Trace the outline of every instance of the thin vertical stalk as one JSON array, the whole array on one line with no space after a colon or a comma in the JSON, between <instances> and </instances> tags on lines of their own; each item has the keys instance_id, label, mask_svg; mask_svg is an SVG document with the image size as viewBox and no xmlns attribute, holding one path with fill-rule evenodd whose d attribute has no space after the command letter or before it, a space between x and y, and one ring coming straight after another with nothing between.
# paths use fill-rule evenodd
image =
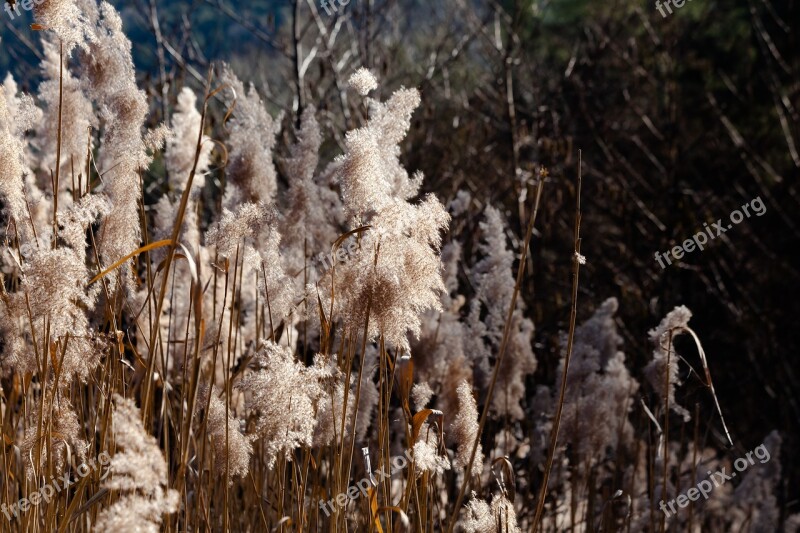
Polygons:
<instances>
[{"instance_id":1,"label":"thin vertical stalk","mask_svg":"<svg viewBox=\"0 0 800 533\"><path fill-rule=\"evenodd\" d=\"M506 351L510 336L513 314L516 308L516 302L521 286L524 273L528 250L528 244L532 236L535 222L538 211L544 184L544 179L547 175L546 171L542 169L537 187L534 206L529 219L525 238L521 245L521 256L516 278L516 281L505 323L501 345L495 364L490 384L482 413L480 418L479 427L472 448L469 461L464 471L471 472L480 440L487 418L493 394ZM466 490L472 476L465 475L448 524L447 532L452 533Z\"/></svg>"},{"instance_id":2,"label":"thin vertical stalk","mask_svg":"<svg viewBox=\"0 0 800 533\"><path fill-rule=\"evenodd\" d=\"M580 202L582 183L582 155L579 149L578 174L576 197L576 211L574 229L574 238L572 298L568 338L558 404L553 422L547 459L539 493L536 510L531 529L531 533L536 533L543 513L549 477L552 468L557 442L565 397L569 367L573 348L576 323L579 276L580 266L584 260L580 254L581 242L580 234L581 214L581 206Z\"/></svg>"}]
</instances>

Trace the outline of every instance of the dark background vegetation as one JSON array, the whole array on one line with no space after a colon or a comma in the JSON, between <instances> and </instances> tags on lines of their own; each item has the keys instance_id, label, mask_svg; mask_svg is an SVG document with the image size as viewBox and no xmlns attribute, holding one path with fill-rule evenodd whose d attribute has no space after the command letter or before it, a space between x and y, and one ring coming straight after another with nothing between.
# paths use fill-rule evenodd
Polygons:
<instances>
[{"instance_id":1,"label":"dark background vegetation","mask_svg":"<svg viewBox=\"0 0 800 533\"><path fill-rule=\"evenodd\" d=\"M213 62L226 61L261 91L274 114L283 111L287 140L300 110L313 102L326 129L328 160L339 153L343 130L357 126L366 111L347 100L345 81L356 67L366 65L379 75L384 96L401 85L419 87L424 95L404 151L408 166L426 173L425 187L447 202L461 187L472 191L474 202L464 228L476 231L483 205L501 206L508 217L511 242L517 244L531 204L530 187L541 164L550 169L523 294L535 326L539 370L530 383L554 383L558 359L558 333L568 327L572 241L578 149L582 150L583 253L588 260L580 275L579 321L610 295L620 300L619 320L629 365L638 373L652 355L647 333L674 306L684 304L694 312L693 327L703 342L720 401L736 444L733 457L753 448L775 427L785 436L782 459L788 481L781 491L784 512L798 512L800 462L792 453L799 446L800 258L800 155L799 3L794 0L691 1L664 19L652 3L589 0L472 2L466 1L354 0L334 18L318 7L314 18L295 25L296 4L288 2L156 1L115 2L122 11L143 85L152 97L153 123L164 120L177 93L185 83L198 89ZM666 250L759 195L768 209L764 216L750 218L663 271L653 255ZM0 71L12 71L25 89L36 88L38 60L26 21L3 19ZM679 400L692 411L697 404L707 443L723 448L725 439L708 390L683 367L686 384L679 391ZM694 346L679 343L689 364L701 368ZM212 202L218 182L205 191ZM309 12L314 4L300 1L300 9Z\"/></svg>"}]
</instances>

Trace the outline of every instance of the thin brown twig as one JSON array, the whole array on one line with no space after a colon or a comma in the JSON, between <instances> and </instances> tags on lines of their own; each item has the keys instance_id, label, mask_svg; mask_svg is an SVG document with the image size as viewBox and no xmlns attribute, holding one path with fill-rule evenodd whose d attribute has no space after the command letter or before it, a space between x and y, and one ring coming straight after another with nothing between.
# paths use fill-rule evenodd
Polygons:
<instances>
[{"instance_id":1,"label":"thin brown twig","mask_svg":"<svg viewBox=\"0 0 800 533\"><path fill-rule=\"evenodd\" d=\"M536 507L536 511L530 533L536 533L542 516L550 472L553 464L565 397L570 360L572 354L576 324L578 290L580 265L585 261L580 254L581 242L580 234L581 212L580 201L582 182L582 175L581 171L582 157L581 151L579 149L578 166L578 175L576 197L576 210L574 230L574 240L572 298L570 317L569 331L558 403L553 422L547 459Z\"/></svg>"},{"instance_id":2,"label":"thin brown twig","mask_svg":"<svg viewBox=\"0 0 800 533\"><path fill-rule=\"evenodd\" d=\"M530 216L524 242L521 245L521 256L516 278L516 281L505 323L503 335L501 344L494 368L490 385L480 419L479 426L470 456L470 460L464 470L466 472L471 472L480 440L488 415L493 394L506 351L510 336L513 314L516 308L516 302L522 283L530 240L532 236L535 222L538 211L544 184L544 179L547 175L546 170L542 169L539 182L537 186L534 206ZM466 489L472 476L465 475L452 511L448 525L447 532L452 533Z\"/></svg>"}]
</instances>

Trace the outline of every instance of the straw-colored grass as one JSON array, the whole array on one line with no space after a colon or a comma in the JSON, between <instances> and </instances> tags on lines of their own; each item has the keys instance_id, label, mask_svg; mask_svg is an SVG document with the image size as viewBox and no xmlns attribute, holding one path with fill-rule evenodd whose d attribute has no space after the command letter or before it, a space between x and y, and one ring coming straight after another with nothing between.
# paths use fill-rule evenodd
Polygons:
<instances>
[{"instance_id":1,"label":"straw-colored grass","mask_svg":"<svg viewBox=\"0 0 800 533\"><path fill-rule=\"evenodd\" d=\"M685 308L676 308L652 334L654 356L641 385L627 366L614 315L617 302L580 302L578 273L581 266L581 171L578 165L569 331L561 337L560 374L551 382L535 372L534 331L519 294L530 278L529 249L536 246L537 215L552 182L543 168L530 187L526 233L511 248L504 213L461 194L446 207L434 195L420 196L421 175L408 175L398 156L421 94L415 89L398 89L384 102L364 100L380 83L363 68L350 79L360 111L370 117L345 135L339 157L321 161L324 138L313 107L306 106L282 150L276 140L284 122L270 115L256 89L247 89L230 69L209 72L202 99L185 87L174 103L169 128L145 129L148 101L135 82L130 46L111 5L50 0L37 7L50 73L35 98L20 93L10 78L0 92L0 187L5 228L0 308L3 438L0 531L417 531L657 531L714 528L758 531L777 520L774 488L780 476L779 436L768 436L772 462L753 465L735 490L729 485L669 519L657 507L740 455L724 453L700 436L725 425L706 358ZM700 382L711 392L695 401L713 402L720 419L701 421L679 405L681 380ZM687 374L692 355L677 356L672 338L688 332L695 340L705 375ZM142 190L144 184L159 184L160 200L146 206ZM320 272L313 258L329 252L331 268ZM81 24L62 24L66 12Z\"/></svg>"}]
</instances>

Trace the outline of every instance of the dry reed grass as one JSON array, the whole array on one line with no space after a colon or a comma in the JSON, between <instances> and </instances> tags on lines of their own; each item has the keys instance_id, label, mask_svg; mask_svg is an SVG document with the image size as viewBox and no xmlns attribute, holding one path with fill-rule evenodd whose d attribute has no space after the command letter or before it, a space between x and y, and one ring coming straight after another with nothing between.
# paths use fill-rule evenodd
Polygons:
<instances>
[{"instance_id":1,"label":"dry reed grass","mask_svg":"<svg viewBox=\"0 0 800 533\"><path fill-rule=\"evenodd\" d=\"M643 403L654 424L640 413L614 321L615 301L606 302L584 325L577 324L580 256L580 166L577 175L572 298L559 384L534 384L533 326L518 299L547 176L543 169L534 187L526 235L510 250L501 212L487 207L476 247L468 234L444 236L451 218L466 217L475 207L464 193L447 209L433 195L417 200L423 177L404 170L399 149L421 96L415 89L399 89L385 103L366 97L370 119L345 137L343 156L320 166L321 133L311 106L304 111L287 160L273 160L281 120L270 117L256 89L245 87L231 71L210 74L200 110L190 89L181 91L169 129L144 130L147 100L135 83L129 45L113 7L88 1L47 0L36 10L46 30L47 77L36 99L19 93L10 79L0 94L0 186L8 235L4 244L1 305L3 456L0 497L4 513L56 476L71 476L77 483L1 522L3 531L463 531L486 532L587 530L626 531L740 527L758 532L778 522L774 491L780 467L746 485L759 499L727 489L670 521L658 516L657 502L728 459L701 440L701 421L676 404L674 393L680 382L672 335L689 331L687 311L677 309L653 332L652 395ZM142 175L163 149L168 186L154 213L142 198ZM105 452L112 456L111 473L76 477L78 465ZM204 206L202 191L212 174L226 183L219 206ZM350 80L362 97L379 86L373 75L362 69ZM330 250L333 268L321 274L308 267L317 250ZM377 480L373 472L391 468L391 457L411 456L409 467ZM341 499L361 477L371 482L363 497ZM50 229L51 241L24 256L20 249ZM333 260L347 238L357 243L347 261ZM671 439L670 411L682 416L678 439ZM697 341L706 381L715 402L708 361ZM62 24L64 12L76 14L80 27ZM226 117L210 124L211 107Z\"/></svg>"}]
</instances>

